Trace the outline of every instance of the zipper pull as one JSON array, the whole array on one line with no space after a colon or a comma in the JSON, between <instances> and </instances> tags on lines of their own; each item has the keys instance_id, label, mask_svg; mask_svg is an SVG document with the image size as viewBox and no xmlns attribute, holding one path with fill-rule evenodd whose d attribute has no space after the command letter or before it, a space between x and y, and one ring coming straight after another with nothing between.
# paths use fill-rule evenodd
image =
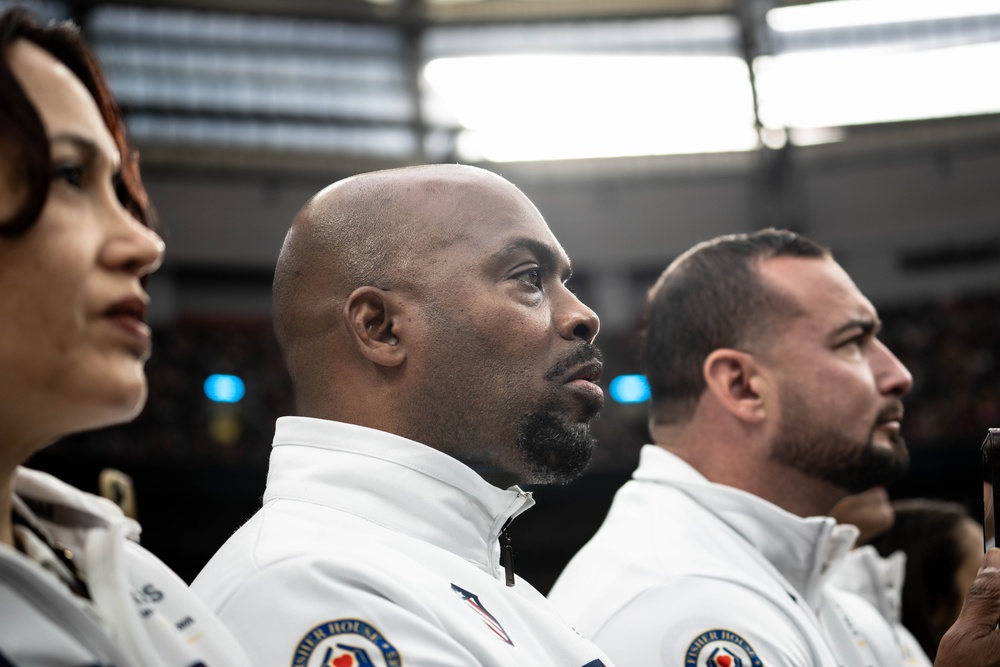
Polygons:
<instances>
[{"instance_id":1,"label":"zipper pull","mask_svg":"<svg viewBox=\"0 0 1000 667\"><path fill-rule=\"evenodd\" d=\"M506 584L509 587L513 587L515 583L513 560L513 548L511 543L511 539L507 530L512 520L512 518L506 522L502 528L499 536L499 540L501 548L501 563L504 569Z\"/></svg>"}]
</instances>

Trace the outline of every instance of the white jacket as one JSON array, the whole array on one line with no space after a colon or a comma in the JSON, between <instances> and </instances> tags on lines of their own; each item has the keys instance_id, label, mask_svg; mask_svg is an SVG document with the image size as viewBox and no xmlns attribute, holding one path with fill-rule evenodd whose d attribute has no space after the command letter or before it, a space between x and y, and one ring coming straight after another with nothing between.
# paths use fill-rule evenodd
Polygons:
<instances>
[{"instance_id":1,"label":"white jacket","mask_svg":"<svg viewBox=\"0 0 1000 667\"><path fill-rule=\"evenodd\" d=\"M608 664L602 652L569 628L546 600L522 579L507 587L497 539L504 525L534 503L530 495L515 487L504 491L489 484L465 464L432 448L388 433L342 423L285 416L278 421L262 509L232 536L194 581L193 590L213 608L247 648L256 667L477 666L520 666L597 667Z\"/></svg>"},{"instance_id":2,"label":"white jacket","mask_svg":"<svg viewBox=\"0 0 1000 667\"><path fill-rule=\"evenodd\" d=\"M110 501L78 490L45 473L19 468L15 476L15 512L45 540L24 527L18 527L41 561L6 546L0 546L0 656L18 667L53 667L91 665L123 667L187 667L202 664L212 667L246 667L247 658L232 636L171 570L136 543L141 528ZM62 578L70 579L73 566L89 591L89 601L73 594ZM46 541L72 553L72 566L66 566L50 549Z\"/></svg>"},{"instance_id":3,"label":"white jacket","mask_svg":"<svg viewBox=\"0 0 1000 667\"><path fill-rule=\"evenodd\" d=\"M867 545L852 550L831 572L830 585L857 594L873 605L894 629L904 657L904 664L908 667L932 667L932 663L916 639L901 622L903 589L906 570L906 554L900 550L883 559L874 547Z\"/></svg>"},{"instance_id":4,"label":"white jacket","mask_svg":"<svg viewBox=\"0 0 1000 667\"><path fill-rule=\"evenodd\" d=\"M749 493L710 482L680 458L654 445L641 451L640 464L632 479L618 492L606 520L593 539L577 554L557 581L549 597L579 631L596 642L621 667L679 666L690 667L897 667L903 659L890 627L873 607L857 596L826 585L826 573L849 551L858 533L854 526L839 526L829 517L799 518Z\"/></svg>"}]
</instances>

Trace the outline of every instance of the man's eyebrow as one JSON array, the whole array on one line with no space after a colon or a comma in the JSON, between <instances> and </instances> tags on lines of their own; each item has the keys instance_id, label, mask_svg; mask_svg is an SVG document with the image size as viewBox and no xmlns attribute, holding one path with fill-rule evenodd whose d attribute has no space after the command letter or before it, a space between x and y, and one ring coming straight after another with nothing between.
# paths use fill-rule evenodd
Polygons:
<instances>
[{"instance_id":1,"label":"man's eyebrow","mask_svg":"<svg viewBox=\"0 0 1000 667\"><path fill-rule=\"evenodd\" d=\"M874 318L851 318L850 320L836 329L831 334L831 338L835 338L854 329L860 329L862 334L870 335L880 330L881 326L881 322Z\"/></svg>"},{"instance_id":2,"label":"man's eyebrow","mask_svg":"<svg viewBox=\"0 0 1000 667\"><path fill-rule=\"evenodd\" d=\"M520 250L529 250L538 260L542 266L551 270L559 265L560 259L555 252L549 245L530 238L517 238L492 255L493 261L500 261ZM572 270L567 261L565 270L561 277L564 281L569 279L572 274Z\"/></svg>"}]
</instances>

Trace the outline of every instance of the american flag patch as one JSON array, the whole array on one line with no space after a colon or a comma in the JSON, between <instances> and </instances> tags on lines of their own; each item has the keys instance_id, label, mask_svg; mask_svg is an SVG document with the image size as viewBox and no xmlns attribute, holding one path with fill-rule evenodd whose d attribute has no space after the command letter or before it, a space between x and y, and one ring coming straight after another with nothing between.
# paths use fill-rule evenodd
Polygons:
<instances>
[{"instance_id":1,"label":"american flag patch","mask_svg":"<svg viewBox=\"0 0 1000 667\"><path fill-rule=\"evenodd\" d=\"M451 585L452 590L470 606L483 621L490 630L500 639L513 647L513 643L504 628L499 622L481 603L478 596L452 583Z\"/></svg>"}]
</instances>

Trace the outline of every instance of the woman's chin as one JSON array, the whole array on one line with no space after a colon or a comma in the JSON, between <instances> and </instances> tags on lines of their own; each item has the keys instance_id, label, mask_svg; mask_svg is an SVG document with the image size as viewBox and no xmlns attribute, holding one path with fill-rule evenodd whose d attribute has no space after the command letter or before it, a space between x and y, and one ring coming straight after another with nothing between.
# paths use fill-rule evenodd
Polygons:
<instances>
[{"instance_id":1,"label":"woman's chin","mask_svg":"<svg viewBox=\"0 0 1000 667\"><path fill-rule=\"evenodd\" d=\"M144 375L141 380L137 380L114 388L108 387L106 391L94 395L88 412L85 406L81 404L81 425L73 432L83 432L118 425L132 421L140 414L146 402L148 391L146 380Z\"/></svg>"}]
</instances>

